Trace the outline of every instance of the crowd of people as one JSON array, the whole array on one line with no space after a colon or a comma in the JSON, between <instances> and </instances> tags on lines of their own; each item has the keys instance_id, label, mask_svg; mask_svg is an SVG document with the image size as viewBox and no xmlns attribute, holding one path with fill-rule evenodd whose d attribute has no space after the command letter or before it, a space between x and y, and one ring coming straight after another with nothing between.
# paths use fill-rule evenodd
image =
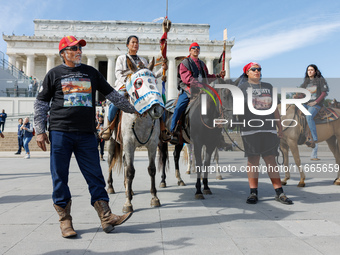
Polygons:
<instances>
[{"instance_id":1,"label":"crowd of people","mask_svg":"<svg viewBox=\"0 0 340 255\"><path fill-rule=\"evenodd\" d=\"M50 167L53 186L52 200L59 217L61 232L63 237L72 237L77 235L72 223L71 208L72 196L68 185L69 163L73 152L77 160L78 166L86 181L91 195L91 204L97 212L101 222L103 230L108 233L131 217L132 213L128 213L120 216L112 213L109 204L109 198L105 190L105 183L99 161L104 161L104 151L105 141L99 134L105 130L104 123L106 102L101 103L102 112L96 111L95 91L101 92L109 102L108 120L110 124L119 109L131 114L138 114L125 97L126 64L127 58L140 67L147 66L148 62L143 58L137 55L139 40L137 36L132 35L127 40L128 53L118 57L116 67L116 82L112 87L95 68L81 63L82 57L82 48L86 46L86 40L78 40L72 36L63 37L59 44L59 55L64 63L48 71L36 98L34 105L34 122L37 144L42 150L46 151L46 144L50 144ZM258 192L259 162L262 157L268 169L273 169L276 165L275 158L278 154L278 147L283 134L282 126L280 121L276 121L276 126L269 125L270 122L262 121L266 124L260 127L246 126L240 127L248 167L253 170L247 172L250 191L246 203L255 205L258 201ZM176 128L181 115L188 105L192 93L196 93L203 84L225 76L225 70L215 74L210 74L204 62L199 59L200 49L199 44L195 42L190 45L189 50L190 55L182 61L178 69L178 76L180 80L180 91L171 126L169 140L167 130L161 120L162 139L174 141L178 140ZM252 89L257 100L253 100L253 105L255 109L265 110L270 108L273 96L273 85L261 81L262 75L262 68L260 64L255 62L251 62L244 66L242 76L234 82L242 91L247 102L248 87ZM309 65L306 70L305 79L301 87L310 91L312 95L311 100L304 105L312 115L306 118L312 135L306 144L313 148L318 140L315 125L313 118L320 109L328 92L327 83L316 65ZM81 79L84 87L88 86L92 92L92 104L72 106L64 104L63 84ZM15 154L21 154L22 146L25 151L25 158L30 159L29 143L33 136L33 126L27 117L18 119L18 150ZM294 204L283 191L278 171L267 171L276 194L275 199L284 204ZM263 120L268 119L280 119L278 108L271 115L261 116L253 114L245 103L245 114L241 117L247 121L254 118ZM0 136L4 137L3 132L7 115L4 110L0 115ZM28 91L35 97L38 87L38 83L34 77ZM163 63L161 68L155 73L156 78L160 76L163 71L167 69L167 64ZM49 137L46 132L46 124L49 120ZM317 160L316 151L313 151L312 160ZM265 99L267 104L261 104Z\"/></svg>"}]
</instances>

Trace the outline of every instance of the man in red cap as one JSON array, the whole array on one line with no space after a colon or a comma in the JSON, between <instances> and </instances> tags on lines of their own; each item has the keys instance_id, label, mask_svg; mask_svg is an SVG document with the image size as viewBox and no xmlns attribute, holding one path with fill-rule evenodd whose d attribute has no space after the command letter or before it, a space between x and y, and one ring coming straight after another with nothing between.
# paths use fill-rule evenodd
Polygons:
<instances>
[{"instance_id":1,"label":"man in red cap","mask_svg":"<svg viewBox=\"0 0 340 255\"><path fill-rule=\"evenodd\" d=\"M42 150L46 151L46 143L51 143L50 152L50 167L53 185L53 192L52 197L55 208L59 216L60 226L63 237L71 237L76 235L72 223L72 218L70 214L71 206L71 195L68 185L69 166L72 153L74 153L79 167L87 183L91 196L91 203L97 211L104 231L108 233L113 230L114 226L122 224L130 217L131 213L120 216L112 214L108 204L109 198L105 188L105 181L102 174L97 146L95 119L95 94L97 90L125 112L134 113L135 109L129 102L109 85L105 79L95 68L81 63L82 49L86 44L86 40L78 40L72 36L66 36L59 42L59 54L62 59L63 64L53 68L46 74L44 81L34 104L34 116L35 128L37 136L36 140L38 145ZM47 117L49 110L49 139L45 132Z\"/></svg>"},{"instance_id":2,"label":"man in red cap","mask_svg":"<svg viewBox=\"0 0 340 255\"><path fill-rule=\"evenodd\" d=\"M223 70L217 75L213 74L209 74L208 70L204 62L199 59L198 57L200 53L200 48L199 43L195 42L190 45L189 50L190 55L182 61L179 67L178 77L179 81L178 88L180 89L180 93L172 119L170 130L172 134L172 138L171 143L175 144L178 143L178 138L175 129L178 121L180 117L185 110L189 102L192 95L198 94L199 88L203 88L203 84L207 84L215 80L215 79L225 75L225 71Z\"/></svg>"}]
</instances>

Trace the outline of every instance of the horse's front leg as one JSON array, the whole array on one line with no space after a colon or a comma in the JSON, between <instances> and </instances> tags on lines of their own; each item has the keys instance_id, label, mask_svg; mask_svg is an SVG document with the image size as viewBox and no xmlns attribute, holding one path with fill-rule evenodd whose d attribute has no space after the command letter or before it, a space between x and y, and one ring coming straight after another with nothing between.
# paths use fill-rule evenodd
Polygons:
<instances>
[{"instance_id":1,"label":"horse's front leg","mask_svg":"<svg viewBox=\"0 0 340 255\"><path fill-rule=\"evenodd\" d=\"M160 141L158 145L160 153L160 165L162 172L161 178L161 182L159 187L162 188L166 188L166 164L168 160L168 145L167 143L163 143Z\"/></svg>"},{"instance_id":2,"label":"horse's front leg","mask_svg":"<svg viewBox=\"0 0 340 255\"><path fill-rule=\"evenodd\" d=\"M217 147L216 147L214 151L214 159L216 163L216 179L219 180L223 180L221 173L221 170L219 166L219 151Z\"/></svg>"},{"instance_id":3,"label":"horse's front leg","mask_svg":"<svg viewBox=\"0 0 340 255\"><path fill-rule=\"evenodd\" d=\"M133 211L133 207L131 201L133 197L132 188L132 184L135 174L135 169L133 164L134 160L134 151L130 151L124 150L127 151L124 156L124 164L125 176L124 183L125 187L126 201L123 207L123 211L124 213L131 212ZM126 148L125 146L124 149Z\"/></svg>"},{"instance_id":4,"label":"horse's front leg","mask_svg":"<svg viewBox=\"0 0 340 255\"><path fill-rule=\"evenodd\" d=\"M295 163L299 170L300 176L300 180L297 186L300 187L305 187L305 174L301 165L301 161L299 153L297 141L294 141L290 139L288 139L287 142L290 149L294 158ZM288 170L289 172L289 166L287 166ZM288 157L288 152L287 154L287 159Z\"/></svg>"},{"instance_id":5,"label":"horse's front leg","mask_svg":"<svg viewBox=\"0 0 340 255\"><path fill-rule=\"evenodd\" d=\"M340 158L340 147L339 140L337 140L337 137L333 136L327 140L326 141L329 147L329 148L333 154L336 160L336 163L339 170ZM334 181L334 185L340 185L340 171L338 171L337 177ZM335 166L336 168L336 165Z\"/></svg>"},{"instance_id":6,"label":"horse's front leg","mask_svg":"<svg viewBox=\"0 0 340 255\"><path fill-rule=\"evenodd\" d=\"M152 196L151 203L150 202L151 207L158 207L160 206L160 202L157 196L157 192L155 182L156 168L155 163L155 159L156 155L157 147L153 148L148 148L149 163L148 170L151 180L151 189L150 191Z\"/></svg>"},{"instance_id":7,"label":"horse's front leg","mask_svg":"<svg viewBox=\"0 0 340 255\"><path fill-rule=\"evenodd\" d=\"M178 183L177 181L178 186L185 186L185 184L181 177L179 169L179 162L181 150L183 149L183 144L177 144L175 147L174 154L173 152L175 164L175 175L178 181Z\"/></svg>"},{"instance_id":8,"label":"horse's front leg","mask_svg":"<svg viewBox=\"0 0 340 255\"><path fill-rule=\"evenodd\" d=\"M282 185L286 185L288 180L290 179L289 162L289 147L287 143L281 140L280 144L281 152L282 150L284 160L283 163L286 169L285 173L285 177L281 182Z\"/></svg>"},{"instance_id":9,"label":"horse's front leg","mask_svg":"<svg viewBox=\"0 0 340 255\"><path fill-rule=\"evenodd\" d=\"M201 173L205 171L205 169L203 169L201 154L202 147L200 144L200 146L195 144L194 149L195 147L194 151L196 166L196 172L197 176L196 187L195 199L204 199L203 192L202 194L201 187Z\"/></svg>"},{"instance_id":10,"label":"horse's front leg","mask_svg":"<svg viewBox=\"0 0 340 255\"><path fill-rule=\"evenodd\" d=\"M108 181L107 179L108 184L107 193L110 194L115 194L115 189L114 191L113 183L112 172L113 170L111 166L111 163L113 159L115 146L115 140L114 142L113 138L110 138L109 142L108 140L108 160L109 172Z\"/></svg>"},{"instance_id":11,"label":"horse's front leg","mask_svg":"<svg viewBox=\"0 0 340 255\"><path fill-rule=\"evenodd\" d=\"M208 195L206 194L211 195L212 193L208 185L208 170L210 165L212 153L214 149L212 146L207 146L204 160L204 167L206 170L205 172L204 170L203 181L203 194Z\"/></svg>"}]
</instances>

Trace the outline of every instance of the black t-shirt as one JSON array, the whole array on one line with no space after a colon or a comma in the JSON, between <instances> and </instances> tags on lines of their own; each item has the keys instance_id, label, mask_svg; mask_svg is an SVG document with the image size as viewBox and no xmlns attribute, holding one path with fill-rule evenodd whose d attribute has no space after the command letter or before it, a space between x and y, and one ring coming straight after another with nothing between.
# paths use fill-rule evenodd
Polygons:
<instances>
[{"instance_id":1,"label":"black t-shirt","mask_svg":"<svg viewBox=\"0 0 340 255\"><path fill-rule=\"evenodd\" d=\"M94 68L90 66L82 64L79 66L73 68L62 64L50 70L45 77L41 88L37 98L39 100L51 103L49 126L49 130L58 131L75 132L73 131L88 132L96 132L95 119L95 95L96 89L105 96L113 91L113 89L107 82L103 76Z\"/></svg>"},{"instance_id":2,"label":"black t-shirt","mask_svg":"<svg viewBox=\"0 0 340 255\"><path fill-rule=\"evenodd\" d=\"M241 114L239 117L239 122L245 121L245 125L240 125L241 135L248 135L253 134L259 132L269 132L276 133L276 123L272 121L267 121L270 120L275 119L274 113L267 115L256 115L250 111L247 103L248 99L247 89L252 86L253 90L252 101L253 107L257 110L267 110L271 108L273 99L273 88L271 84L263 82L259 84L250 84L248 81L243 83L238 86L242 91L244 95L245 103L244 109L245 111L243 117ZM256 121L260 119L262 121Z\"/></svg>"}]
</instances>

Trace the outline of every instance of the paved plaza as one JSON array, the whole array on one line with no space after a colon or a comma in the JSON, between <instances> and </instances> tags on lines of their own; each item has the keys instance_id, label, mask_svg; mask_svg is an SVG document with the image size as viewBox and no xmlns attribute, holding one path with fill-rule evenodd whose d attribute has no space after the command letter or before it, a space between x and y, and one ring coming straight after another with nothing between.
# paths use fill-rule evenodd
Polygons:
<instances>
[{"instance_id":1,"label":"paved plaza","mask_svg":"<svg viewBox=\"0 0 340 255\"><path fill-rule=\"evenodd\" d=\"M72 157L69 183L73 197L72 214L74 227L78 234L77 238L65 239L61 237L57 214L52 205L51 195L52 189L49 168L49 152L32 152L31 159L26 160L9 152L0 152L0 254L12 255L31 254L159 254L167 255L172 254L292 254L339 254L340 241L340 186L331 185L337 173L318 174L306 173L306 188L298 188L299 173L292 173L292 178L284 188L286 194L294 201L294 205L287 206L275 201L273 188L266 174L260 177L259 190L259 202L255 205L245 204L249 189L245 172L223 173L224 180L215 180L214 173L210 175L209 182L213 195L205 195L206 200L194 200L196 174L185 175L186 165L181 161L181 175L187 186L179 187L175 178L173 158L170 156L170 169L167 175L168 188L162 189L158 188L158 196L162 205L158 208L150 208L150 179L147 172L146 152L138 151L135 160L136 173L133 185L135 195L132 201L135 212L129 220L109 234L103 232L96 212L90 204L90 198L87 187L74 158ZM110 205L114 213L121 214L125 199L123 176L114 173L114 186L117 193L110 196ZM233 164L239 168L247 163L242 152L222 152L221 165ZM334 164L334 160L328 151L319 150L320 164ZM305 164L316 163L309 160L310 151L303 151L301 161ZM107 176L107 162L101 162L105 179ZM160 180L160 173L156 172L157 188Z\"/></svg>"}]
</instances>

